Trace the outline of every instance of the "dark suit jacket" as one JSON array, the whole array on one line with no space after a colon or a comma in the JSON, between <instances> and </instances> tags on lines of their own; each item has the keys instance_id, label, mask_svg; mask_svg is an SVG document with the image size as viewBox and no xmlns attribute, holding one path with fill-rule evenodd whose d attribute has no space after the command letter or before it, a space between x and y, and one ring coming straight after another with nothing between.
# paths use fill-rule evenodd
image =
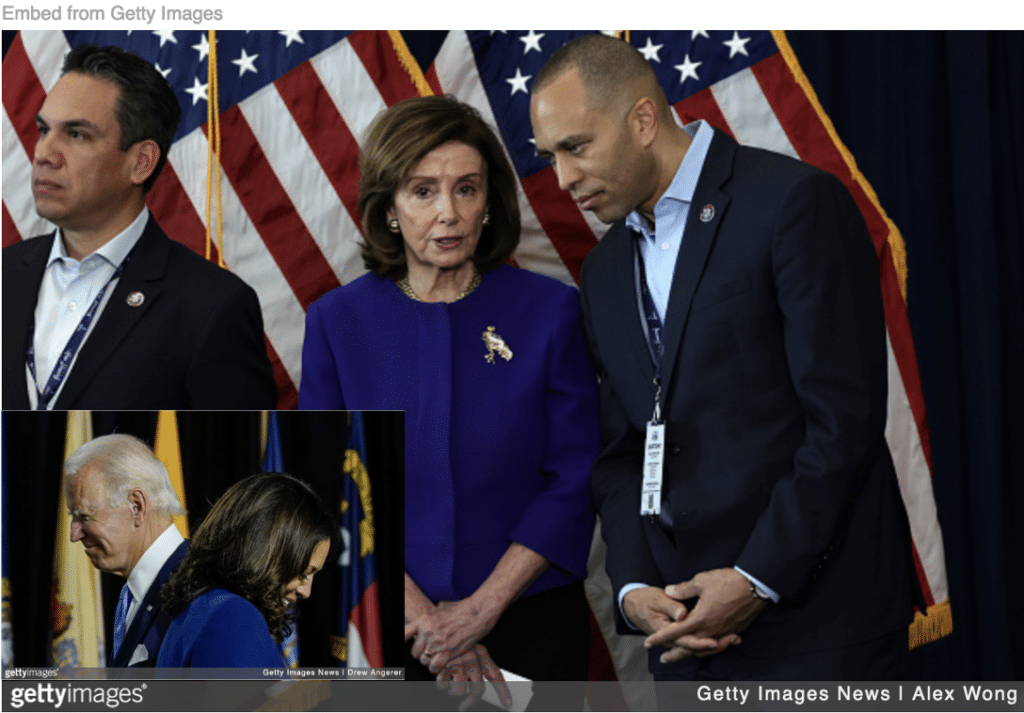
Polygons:
<instances>
[{"instance_id":1,"label":"dark suit jacket","mask_svg":"<svg viewBox=\"0 0 1024 713\"><path fill-rule=\"evenodd\" d=\"M585 330L601 383L602 453L593 470L593 491L608 548L607 567L615 592L632 581L658 586L685 581L700 571L738 566L782 595L781 604L768 606L744 635L743 651L754 656L805 652L860 642L904 628L912 617L909 533L884 433L887 386L886 341L876 258L862 217L846 189L832 176L777 154L744 147L717 131L697 186L676 265L665 324L665 352L662 371L666 450L663 487L673 524L671 533L639 514L644 433L654 404L653 367L637 305L632 236L620 220L585 260L581 278ZM710 222L700 219L705 205L714 207Z\"/></svg>"},{"instance_id":2,"label":"dark suit jacket","mask_svg":"<svg viewBox=\"0 0 1024 713\"><path fill-rule=\"evenodd\" d=\"M264 409L276 407L276 390L265 346L261 311L255 292L238 277L199 257L186 247L167 238L151 217L108 301L84 345L53 407L57 409ZM27 240L3 249L3 409L28 409L25 362L30 337L29 328L54 235ZM142 292L145 301L136 308L125 301L132 292Z\"/></svg>"},{"instance_id":3,"label":"dark suit jacket","mask_svg":"<svg viewBox=\"0 0 1024 713\"><path fill-rule=\"evenodd\" d=\"M111 661L110 666L116 668L126 668L139 644L145 645L147 655L146 659L132 663L133 667L154 668L158 652L171 621L160 605L160 591L186 554L190 543L186 541L180 544L164 564L141 602L131 623L116 657Z\"/></svg>"}]
</instances>

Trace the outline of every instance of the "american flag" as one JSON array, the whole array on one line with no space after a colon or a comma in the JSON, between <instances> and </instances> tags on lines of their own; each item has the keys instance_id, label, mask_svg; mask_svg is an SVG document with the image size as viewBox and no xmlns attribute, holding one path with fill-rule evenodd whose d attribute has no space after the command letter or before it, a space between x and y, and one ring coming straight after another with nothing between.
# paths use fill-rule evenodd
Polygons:
<instances>
[{"instance_id":1,"label":"american flag","mask_svg":"<svg viewBox=\"0 0 1024 713\"><path fill-rule=\"evenodd\" d=\"M297 405L305 308L325 292L364 272L357 245L360 238L357 199L359 141L372 118L391 103L419 93L409 70L414 67L397 32L365 31L233 31L216 33L217 75L222 143L220 163L224 263L258 292L264 318L267 348L273 364L281 409ZM23 31L16 37L3 62L3 246L53 230L35 214L29 180L36 137L35 116L59 75L64 55L73 47L87 43L121 46L151 61L171 83L184 113L166 166L146 201L166 234L205 255L208 147L207 108L210 43L205 31L158 31L104 32Z\"/></svg>"}]
</instances>

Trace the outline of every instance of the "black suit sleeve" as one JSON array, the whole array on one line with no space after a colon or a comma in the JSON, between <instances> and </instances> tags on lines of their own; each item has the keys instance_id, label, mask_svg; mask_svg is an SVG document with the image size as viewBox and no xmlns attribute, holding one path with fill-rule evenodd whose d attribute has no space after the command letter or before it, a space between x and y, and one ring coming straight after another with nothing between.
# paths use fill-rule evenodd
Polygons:
<instances>
[{"instance_id":1,"label":"black suit sleeve","mask_svg":"<svg viewBox=\"0 0 1024 713\"><path fill-rule=\"evenodd\" d=\"M239 281L234 289L226 293L219 303L211 306L211 312L198 341L187 371L185 388L192 409L272 409L276 407L276 389L264 339L262 316L257 296L250 287Z\"/></svg>"},{"instance_id":2,"label":"black suit sleeve","mask_svg":"<svg viewBox=\"0 0 1024 713\"><path fill-rule=\"evenodd\" d=\"M767 508L757 521L736 564L788 598L799 602L807 593L807 586L835 549L855 502L869 477L879 477L879 461L888 458L884 436L886 412L886 345L876 255L861 215L846 189L831 175L814 172L793 186L778 212L772 246L772 267L783 328L784 347L793 389L802 412L804 436L794 454L791 472L775 483Z\"/></svg>"}]
</instances>

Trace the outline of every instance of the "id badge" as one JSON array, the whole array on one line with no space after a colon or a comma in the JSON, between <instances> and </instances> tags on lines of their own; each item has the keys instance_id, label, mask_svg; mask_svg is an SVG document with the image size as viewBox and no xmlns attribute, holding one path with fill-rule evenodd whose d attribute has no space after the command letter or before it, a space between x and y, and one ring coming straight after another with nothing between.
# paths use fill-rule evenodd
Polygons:
<instances>
[{"instance_id":1,"label":"id badge","mask_svg":"<svg viewBox=\"0 0 1024 713\"><path fill-rule=\"evenodd\" d=\"M664 452L664 431L665 427L663 423L648 422L646 433L643 472L643 478L640 511L641 516L656 516L660 514Z\"/></svg>"}]
</instances>

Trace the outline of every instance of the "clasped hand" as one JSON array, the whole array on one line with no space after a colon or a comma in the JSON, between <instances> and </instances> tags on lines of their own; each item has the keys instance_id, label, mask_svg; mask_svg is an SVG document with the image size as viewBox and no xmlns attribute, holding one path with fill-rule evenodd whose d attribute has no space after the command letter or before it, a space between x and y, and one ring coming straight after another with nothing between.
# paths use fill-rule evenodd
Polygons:
<instances>
[{"instance_id":1,"label":"clasped hand","mask_svg":"<svg viewBox=\"0 0 1024 713\"><path fill-rule=\"evenodd\" d=\"M740 633L745 630L765 606L765 602L752 596L749 581L732 567L698 573L689 581L659 589L654 587L633 590L626 595L623 604L626 616L649 635L644 643L647 648L662 644L670 649L660 656L663 663L677 661L689 656L707 656L719 653L731 646L741 643ZM699 596L697 604L689 612L682 601Z\"/></svg>"},{"instance_id":2,"label":"clasped hand","mask_svg":"<svg viewBox=\"0 0 1024 713\"><path fill-rule=\"evenodd\" d=\"M485 690L484 679L492 682L504 707L509 709L512 704L512 696L499 668L490 656L486 648L481 644L476 644L465 653L452 659L448 664L437 676L437 686L441 689L447 689L450 696L467 696L460 704L459 710L464 711L470 708L480 700Z\"/></svg>"},{"instance_id":3,"label":"clasped hand","mask_svg":"<svg viewBox=\"0 0 1024 713\"><path fill-rule=\"evenodd\" d=\"M467 696L458 709L466 710L480 699L484 691L484 679L492 681L504 706L508 709L512 702L511 695L498 666L494 662L486 648L478 642L491 631L497 619L466 599L455 602L440 602L432 611L417 618L405 626L405 639L416 637L410 653L437 676L438 687L447 689L451 696Z\"/></svg>"},{"instance_id":4,"label":"clasped hand","mask_svg":"<svg viewBox=\"0 0 1024 713\"><path fill-rule=\"evenodd\" d=\"M471 598L452 602L440 602L433 610L409 622L405 628L405 640L416 637L410 653L433 673L438 674L454 659L466 653L490 632L499 617L476 604Z\"/></svg>"}]
</instances>

